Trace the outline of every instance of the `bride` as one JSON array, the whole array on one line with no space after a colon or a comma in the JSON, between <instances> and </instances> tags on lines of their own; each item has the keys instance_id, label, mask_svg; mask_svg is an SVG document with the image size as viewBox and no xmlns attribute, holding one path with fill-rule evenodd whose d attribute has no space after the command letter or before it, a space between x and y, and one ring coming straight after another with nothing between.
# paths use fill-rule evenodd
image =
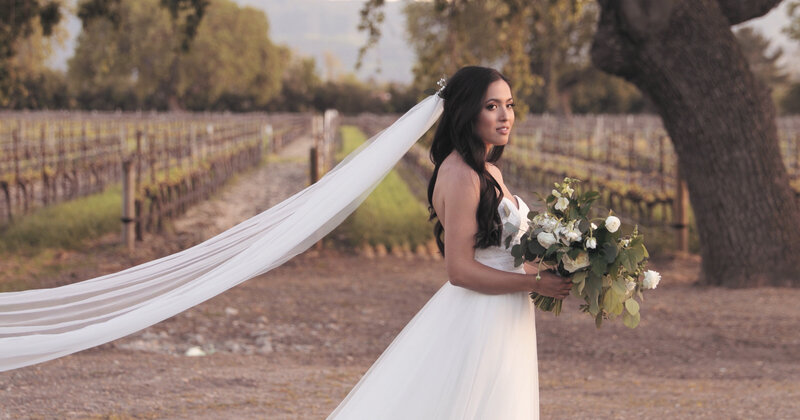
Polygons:
<instances>
[{"instance_id":1,"label":"bride","mask_svg":"<svg viewBox=\"0 0 800 420\"><path fill-rule=\"evenodd\" d=\"M465 67L453 74L440 94L444 101L444 110L431 147L431 154L435 167L428 189L431 218L437 220L434 231L437 243L444 256L449 280L407 325L328 419L537 419L539 414L537 357L534 312L528 293L532 292L564 299L570 290L571 282L550 272L538 273L534 264L515 268L513 256L501 244L508 235L516 242L526 229L528 207L520 198L510 193L495 162L500 158L514 122L513 100L508 80L496 70L480 67Z\"/></svg>"}]
</instances>

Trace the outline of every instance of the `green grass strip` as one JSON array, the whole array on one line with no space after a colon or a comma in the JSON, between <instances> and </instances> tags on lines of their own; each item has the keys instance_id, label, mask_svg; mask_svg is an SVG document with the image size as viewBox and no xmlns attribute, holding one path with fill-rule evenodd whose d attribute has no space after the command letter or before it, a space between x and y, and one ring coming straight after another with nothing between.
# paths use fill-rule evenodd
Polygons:
<instances>
[{"instance_id":1,"label":"green grass strip","mask_svg":"<svg viewBox=\"0 0 800 420\"><path fill-rule=\"evenodd\" d=\"M15 219L10 226L0 231L0 253L18 253L35 254L46 248L75 249L79 248L85 239L94 238L109 232L120 229L121 205L121 186L107 188L104 192L39 209L28 215Z\"/></svg>"},{"instance_id":2,"label":"green grass strip","mask_svg":"<svg viewBox=\"0 0 800 420\"><path fill-rule=\"evenodd\" d=\"M373 246L380 244L390 248L407 244L413 249L418 245L426 243L432 236L432 229L428 222L428 213L426 207L415 198L396 170L392 170L360 206L336 231L334 236L341 238L350 246L358 246L367 243ZM342 141L342 149L336 156L340 160L365 142L366 137L357 127L344 125L341 129Z\"/></svg>"}]
</instances>

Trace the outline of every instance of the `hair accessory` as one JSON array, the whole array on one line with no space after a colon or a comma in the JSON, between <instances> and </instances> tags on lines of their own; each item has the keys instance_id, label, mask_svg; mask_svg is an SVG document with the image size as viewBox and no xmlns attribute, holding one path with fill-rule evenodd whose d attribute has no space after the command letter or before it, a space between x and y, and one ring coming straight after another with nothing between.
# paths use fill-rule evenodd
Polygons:
<instances>
[{"instance_id":1,"label":"hair accessory","mask_svg":"<svg viewBox=\"0 0 800 420\"><path fill-rule=\"evenodd\" d=\"M446 81L445 77L441 77L436 83L439 88L437 92L436 91L437 95L441 96L441 94L445 88L446 86Z\"/></svg>"}]
</instances>

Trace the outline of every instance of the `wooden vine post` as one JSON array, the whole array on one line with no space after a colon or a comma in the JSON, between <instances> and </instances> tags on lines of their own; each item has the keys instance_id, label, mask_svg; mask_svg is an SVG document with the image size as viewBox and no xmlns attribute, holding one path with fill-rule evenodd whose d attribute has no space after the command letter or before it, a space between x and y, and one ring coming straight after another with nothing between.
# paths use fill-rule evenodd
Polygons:
<instances>
[{"instance_id":1,"label":"wooden vine post","mask_svg":"<svg viewBox=\"0 0 800 420\"><path fill-rule=\"evenodd\" d=\"M315 183L319 180L318 150L316 146L312 146L309 151L309 165L310 169L309 171L310 177L310 185Z\"/></svg>"},{"instance_id":2,"label":"wooden vine post","mask_svg":"<svg viewBox=\"0 0 800 420\"><path fill-rule=\"evenodd\" d=\"M136 237L135 226L136 214L134 205L135 193L136 188L133 167L133 160L126 157L123 161L123 191L122 214L121 220L122 222L122 242L127 249L133 250Z\"/></svg>"},{"instance_id":3,"label":"wooden vine post","mask_svg":"<svg viewBox=\"0 0 800 420\"><path fill-rule=\"evenodd\" d=\"M679 169L676 181L676 190L674 206L674 221L673 226L675 229L675 244L677 252L688 253L689 249L689 222L688 218L689 204L689 197L687 185Z\"/></svg>"}]
</instances>

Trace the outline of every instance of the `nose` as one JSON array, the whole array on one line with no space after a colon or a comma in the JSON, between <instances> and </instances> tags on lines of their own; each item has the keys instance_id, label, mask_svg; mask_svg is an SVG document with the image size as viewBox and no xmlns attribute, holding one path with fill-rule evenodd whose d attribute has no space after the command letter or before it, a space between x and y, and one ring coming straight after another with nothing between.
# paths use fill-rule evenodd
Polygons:
<instances>
[{"instance_id":1,"label":"nose","mask_svg":"<svg viewBox=\"0 0 800 420\"><path fill-rule=\"evenodd\" d=\"M500 121L507 121L508 119L508 115L510 111L509 108L505 107L501 107L501 109L502 109L499 117Z\"/></svg>"}]
</instances>

